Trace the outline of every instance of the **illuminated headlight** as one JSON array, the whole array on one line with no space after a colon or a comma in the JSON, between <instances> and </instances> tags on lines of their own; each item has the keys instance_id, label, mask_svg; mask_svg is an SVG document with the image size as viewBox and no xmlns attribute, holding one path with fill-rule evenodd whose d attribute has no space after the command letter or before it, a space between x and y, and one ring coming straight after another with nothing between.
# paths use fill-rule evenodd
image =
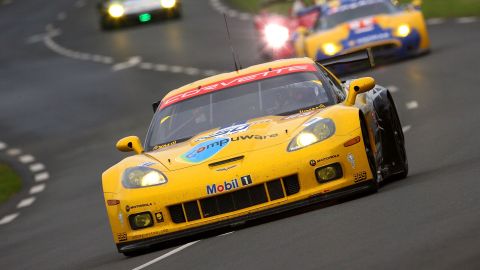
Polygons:
<instances>
[{"instance_id":1,"label":"illuminated headlight","mask_svg":"<svg viewBox=\"0 0 480 270\"><path fill-rule=\"evenodd\" d=\"M153 226L153 220L152 215L148 212L142 212L144 213L134 214L129 216L129 221L131 226L133 230L144 228Z\"/></svg>"},{"instance_id":2,"label":"illuminated headlight","mask_svg":"<svg viewBox=\"0 0 480 270\"><path fill-rule=\"evenodd\" d=\"M288 147L287 151L294 151L302 148L322 141L332 136L335 132L335 124L331 119L325 118L326 119L321 119L312 124L308 126L295 137L293 138Z\"/></svg>"},{"instance_id":3,"label":"illuminated headlight","mask_svg":"<svg viewBox=\"0 0 480 270\"><path fill-rule=\"evenodd\" d=\"M176 0L161 0L161 6L164 8L173 8L176 4Z\"/></svg>"},{"instance_id":4,"label":"illuminated headlight","mask_svg":"<svg viewBox=\"0 0 480 270\"><path fill-rule=\"evenodd\" d=\"M341 50L340 46L337 45L333 43L327 43L322 46L322 47L323 52L327 55L330 56L332 56L339 52Z\"/></svg>"},{"instance_id":5,"label":"illuminated headlight","mask_svg":"<svg viewBox=\"0 0 480 270\"><path fill-rule=\"evenodd\" d=\"M403 24L398 27L396 31L396 35L400 37L406 37L410 34L411 30L411 29L407 24Z\"/></svg>"},{"instance_id":6,"label":"illuminated headlight","mask_svg":"<svg viewBox=\"0 0 480 270\"><path fill-rule=\"evenodd\" d=\"M268 45L273 48L276 49L283 47L288 40L289 38L289 30L284 26L278 24L272 23L271 24L267 24L264 29L264 35Z\"/></svg>"},{"instance_id":7,"label":"illuminated headlight","mask_svg":"<svg viewBox=\"0 0 480 270\"><path fill-rule=\"evenodd\" d=\"M122 182L125 188L137 188L153 186L157 185L161 185L167 183L167 178L160 172L156 170L146 167L141 166L137 167L129 168L124 172Z\"/></svg>"},{"instance_id":8,"label":"illuminated headlight","mask_svg":"<svg viewBox=\"0 0 480 270\"><path fill-rule=\"evenodd\" d=\"M125 10L124 7L120 4L113 4L108 7L108 12L110 16L114 18L118 18L124 15Z\"/></svg>"}]
</instances>

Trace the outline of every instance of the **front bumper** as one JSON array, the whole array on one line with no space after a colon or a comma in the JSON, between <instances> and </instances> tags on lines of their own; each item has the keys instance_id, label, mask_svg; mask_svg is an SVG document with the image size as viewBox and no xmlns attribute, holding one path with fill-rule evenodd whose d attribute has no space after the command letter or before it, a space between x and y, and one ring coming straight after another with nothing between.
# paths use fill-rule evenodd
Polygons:
<instances>
[{"instance_id":1,"label":"front bumper","mask_svg":"<svg viewBox=\"0 0 480 270\"><path fill-rule=\"evenodd\" d=\"M176 232L140 240L117 244L118 251L122 253L136 251L149 248L157 244L165 243L167 242L194 236L201 233L223 228L232 226L240 223L278 214L284 212L292 210L313 204L340 198L350 195L359 193L366 192L370 189L372 184L370 179L370 181L363 182L328 193L325 194L315 195L306 199L289 203L265 210L252 213L226 220Z\"/></svg>"}]
</instances>

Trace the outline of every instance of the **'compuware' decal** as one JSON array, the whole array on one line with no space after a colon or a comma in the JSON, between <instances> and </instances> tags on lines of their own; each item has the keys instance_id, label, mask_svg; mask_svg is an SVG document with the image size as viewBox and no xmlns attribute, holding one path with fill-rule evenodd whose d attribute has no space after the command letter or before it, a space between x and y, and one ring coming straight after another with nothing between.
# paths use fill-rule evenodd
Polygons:
<instances>
[{"instance_id":1,"label":"'compuware' decal","mask_svg":"<svg viewBox=\"0 0 480 270\"><path fill-rule=\"evenodd\" d=\"M198 163L210 158L216 154L230 143L230 138L218 138L210 140L201 143L197 145L187 152L181 156L182 159L188 162L194 163Z\"/></svg>"},{"instance_id":2,"label":"'compuware' decal","mask_svg":"<svg viewBox=\"0 0 480 270\"><path fill-rule=\"evenodd\" d=\"M292 65L249 74L236 77L202 86L195 88L168 98L162 101L159 107L160 110L165 107L184 100L197 96L235 86L255 81L291 73L311 71L316 71L315 66L310 64L301 64L297 65Z\"/></svg>"}]
</instances>

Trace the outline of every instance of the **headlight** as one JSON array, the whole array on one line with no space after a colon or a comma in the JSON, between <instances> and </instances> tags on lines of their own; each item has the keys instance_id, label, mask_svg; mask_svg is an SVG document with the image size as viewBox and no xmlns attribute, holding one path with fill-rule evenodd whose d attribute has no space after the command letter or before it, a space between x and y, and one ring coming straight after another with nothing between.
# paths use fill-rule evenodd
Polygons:
<instances>
[{"instance_id":1,"label":"headlight","mask_svg":"<svg viewBox=\"0 0 480 270\"><path fill-rule=\"evenodd\" d=\"M108 9L108 12L110 16L114 18L118 18L124 15L125 10L123 6L120 4L111 4Z\"/></svg>"},{"instance_id":2,"label":"headlight","mask_svg":"<svg viewBox=\"0 0 480 270\"><path fill-rule=\"evenodd\" d=\"M411 29L407 24L403 24L398 27L396 31L396 35L400 37L406 37L410 34L411 30Z\"/></svg>"},{"instance_id":3,"label":"headlight","mask_svg":"<svg viewBox=\"0 0 480 270\"><path fill-rule=\"evenodd\" d=\"M160 172L151 168L147 167L140 166L126 169L123 175L122 182L125 188L138 188L151 186L160 185L167 183L167 178Z\"/></svg>"},{"instance_id":4,"label":"headlight","mask_svg":"<svg viewBox=\"0 0 480 270\"><path fill-rule=\"evenodd\" d=\"M268 45L273 48L276 49L280 48L285 45L289 38L289 30L284 26L277 24L274 23L270 23L265 26L264 31L264 35Z\"/></svg>"},{"instance_id":5,"label":"headlight","mask_svg":"<svg viewBox=\"0 0 480 270\"><path fill-rule=\"evenodd\" d=\"M332 56L339 52L341 50L340 46L337 45L333 43L327 43L322 46L322 48L324 53L329 56Z\"/></svg>"},{"instance_id":6,"label":"headlight","mask_svg":"<svg viewBox=\"0 0 480 270\"><path fill-rule=\"evenodd\" d=\"M332 136L335 132L335 123L330 119L327 118L323 119L319 119L308 126L302 131L290 142L287 151L294 151L302 148L322 141Z\"/></svg>"},{"instance_id":7,"label":"headlight","mask_svg":"<svg viewBox=\"0 0 480 270\"><path fill-rule=\"evenodd\" d=\"M173 8L176 4L176 0L161 0L161 6L165 8Z\"/></svg>"}]
</instances>

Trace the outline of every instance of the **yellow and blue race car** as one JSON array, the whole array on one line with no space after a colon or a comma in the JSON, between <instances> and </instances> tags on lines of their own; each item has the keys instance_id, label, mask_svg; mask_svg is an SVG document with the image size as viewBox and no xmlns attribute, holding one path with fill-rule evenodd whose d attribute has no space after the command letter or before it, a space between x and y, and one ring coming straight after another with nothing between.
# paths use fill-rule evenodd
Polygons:
<instances>
[{"instance_id":1,"label":"yellow and blue race car","mask_svg":"<svg viewBox=\"0 0 480 270\"><path fill-rule=\"evenodd\" d=\"M387 60L409 57L429 52L430 43L425 21L422 13L419 9L419 3L403 6L398 6L397 1L383 0L333 0L318 7L321 11L314 29L299 28L294 43L297 56L307 56L317 60L327 59L333 56L355 52L367 48L371 48L376 59Z\"/></svg>"},{"instance_id":2,"label":"yellow and blue race car","mask_svg":"<svg viewBox=\"0 0 480 270\"><path fill-rule=\"evenodd\" d=\"M170 18L179 18L181 15L181 7L182 5L181 0L100 0L97 5L97 7L100 17L100 25L102 30L107 30L129 24L138 23L146 23L155 19Z\"/></svg>"},{"instance_id":3,"label":"yellow and blue race car","mask_svg":"<svg viewBox=\"0 0 480 270\"><path fill-rule=\"evenodd\" d=\"M170 92L159 102L153 104L155 113L143 145L137 136L129 136L118 141L117 148L121 151L132 151L136 154L126 158L103 173L102 180L105 203L113 235L118 251L128 256L157 244L191 236L310 204L362 192L376 192L382 180L393 176L403 178L408 174L408 166L401 124L392 98L387 89L376 84L373 78L366 77L342 83L326 67L306 57L266 63L200 80Z\"/></svg>"}]
</instances>

